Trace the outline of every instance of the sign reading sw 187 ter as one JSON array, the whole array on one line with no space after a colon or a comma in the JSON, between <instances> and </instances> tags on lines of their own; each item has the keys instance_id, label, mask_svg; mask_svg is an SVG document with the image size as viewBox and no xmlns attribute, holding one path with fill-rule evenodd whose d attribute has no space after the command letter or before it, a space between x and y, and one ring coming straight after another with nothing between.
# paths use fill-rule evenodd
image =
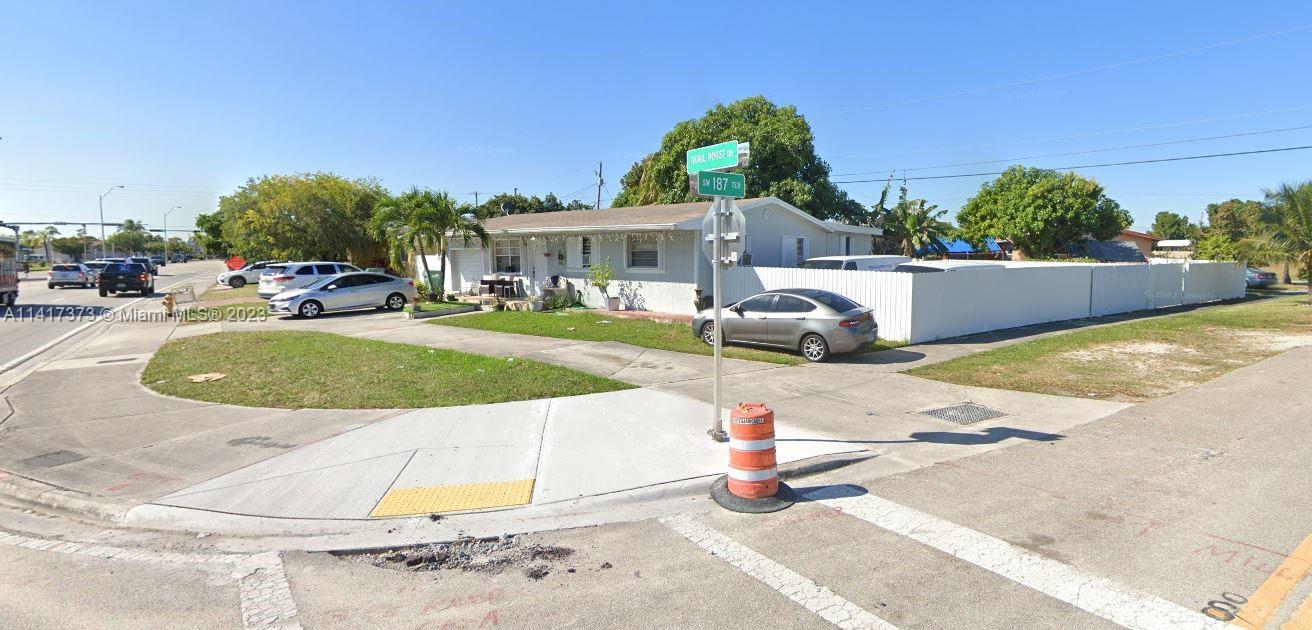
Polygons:
<instances>
[{"instance_id":1,"label":"sign reading sw 187 ter","mask_svg":"<svg viewBox=\"0 0 1312 630\"><path fill-rule=\"evenodd\" d=\"M745 197L745 178L743 174L705 171L693 176L696 182L696 193L700 196L720 196L740 199Z\"/></svg>"},{"instance_id":2,"label":"sign reading sw 187 ter","mask_svg":"<svg viewBox=\"0 0 1312 630\"><path fill-rule=\"evenodd\" d=\"M717 144L686 151L686 166L688 174L694 174L704 171L736 167L739 162L738 151L738 143L734 141L728 141Z\"/></svg>"}]
</instances>

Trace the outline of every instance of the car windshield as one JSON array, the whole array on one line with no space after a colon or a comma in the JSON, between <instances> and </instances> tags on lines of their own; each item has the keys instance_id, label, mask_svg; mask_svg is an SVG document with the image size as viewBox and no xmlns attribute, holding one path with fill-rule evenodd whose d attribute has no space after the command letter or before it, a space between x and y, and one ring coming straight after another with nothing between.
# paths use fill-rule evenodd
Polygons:
<instances>
[{"instance_id":1,"label":"car windshield","mask_svg":"<svg viewBox=\"0 0 1312 630\"><path fill-rule=\"evenodd\" d=\"M808 260L803 263L802 268L811 269L828 269L832 270L841 269L844 261L838 260Z\"/></svg>"}]
</instances>

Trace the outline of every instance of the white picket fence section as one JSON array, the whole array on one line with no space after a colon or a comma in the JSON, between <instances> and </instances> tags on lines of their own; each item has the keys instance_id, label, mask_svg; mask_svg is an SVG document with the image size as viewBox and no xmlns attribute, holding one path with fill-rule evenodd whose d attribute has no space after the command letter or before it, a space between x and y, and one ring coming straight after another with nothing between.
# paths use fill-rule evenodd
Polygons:
<instances>
[{"instance_id":1,"label":"white picket fence section","mask_svg":"<svg viewBox=\"0 0 1312 630\"><path fill-rule=\"evenodd\" d=\"M1201 261L1173 261L1150 264L1092 264L1007 262L1003 268L985 267L941 273L906 273L755 267L740 267L725 272L725 302L738 301L760 291L787 288L817 288L838 293L874 309L882 338L914 343L1036 324L1243 297L1245 290L1243 267L1232 263Z\"/></svg>"}]
</instances>

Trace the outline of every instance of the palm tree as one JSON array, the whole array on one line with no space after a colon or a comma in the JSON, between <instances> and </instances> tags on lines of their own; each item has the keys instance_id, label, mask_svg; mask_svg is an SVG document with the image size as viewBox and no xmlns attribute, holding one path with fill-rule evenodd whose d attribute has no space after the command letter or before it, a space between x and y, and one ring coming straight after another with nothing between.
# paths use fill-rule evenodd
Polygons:
<instances>
[{"instance_id":1,"label":"palm tree","mask_svg":"<svg viewBox=\"0 0 1312 630\"><path fill-rule=\"evenodd\" d=\"M487 233L476 221L466 217L468 209L457 204L448 193L413 187L399 196L383 200L377 207L369 225L369 231L374 238L387 242L390 262L397 268L409 268L408 260L412 252L418 253L430 301L443 293L447 254L451 237L460 237L467 243L476 236L485 247L489 240ZM436 287L432 286L425 247L432 247L441 258L440 275Z\"/></svg>"},{"instance_id":2,"label":"palm tree","mask_svg":"<svg viewBox=\"0 0 1312 630\"><path fill-rule=\"evenodd\" d=\"M907 200L907 188L904 180L897 204L887 210L882 225L885 230L895 241L900 243L902 254L908 257L915 257L918 252L927 250L946 256L947 249L943 242L952 226L941 219L947 212L927 203L924 199ZM884 202L884 196L881 195L880 207Z\"/></svg>"},{"instance_id":3,"label":"palm tree","mask_svg":"<svg viewBox=\"0 0 1312 630\"><path fill-rule=\"evenodd\" d=\"M1308 181L1295 185L1283 184L1277 189L1264 191L1270 213L1264 231L1261 235L1241 241L1241 246L1255 261L1268 263L1278 261L1295 261L1306 270L1312 268L1312 181ZM1312 274L1310 274L1308 284L1308 302L1312 305Z\"/></svg>"}]
</instances>

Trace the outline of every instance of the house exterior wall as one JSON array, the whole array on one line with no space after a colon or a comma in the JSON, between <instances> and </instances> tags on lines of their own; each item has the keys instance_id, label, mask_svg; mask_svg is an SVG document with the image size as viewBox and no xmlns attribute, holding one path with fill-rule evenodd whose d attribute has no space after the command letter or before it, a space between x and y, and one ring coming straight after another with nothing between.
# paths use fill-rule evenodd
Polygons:
<instances>
[{"instance_id":1,"label":"house exterior wall","mask_svg":"<svg viewBox=\"0 0 1312 630\"><path fill-rule=\"evenodd\" d=\"M1156 240L1139 236L1122 233L1116 235L1113 240L1130 242L1134 244L1146 258L1151 257Z\"/></svg>"}]
</instances>

